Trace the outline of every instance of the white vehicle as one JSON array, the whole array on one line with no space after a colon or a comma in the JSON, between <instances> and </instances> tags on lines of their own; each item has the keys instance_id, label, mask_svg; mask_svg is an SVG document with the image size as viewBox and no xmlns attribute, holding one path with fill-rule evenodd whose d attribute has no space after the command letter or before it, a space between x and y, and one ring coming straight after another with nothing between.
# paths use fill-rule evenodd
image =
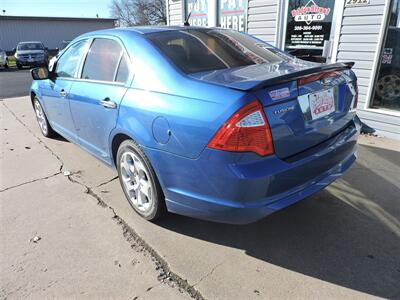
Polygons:
<instances>
[{"instance_id":1,"label":"white vehicle","mask_svg":"<svg viewBox=\"0 0 400 300\"><path fill-rule=\"evenodd\" d=\"M3 67L8 68L8 59L5 51L1 49L0 50L0 67Z\"/></svg>"}]
</instances>

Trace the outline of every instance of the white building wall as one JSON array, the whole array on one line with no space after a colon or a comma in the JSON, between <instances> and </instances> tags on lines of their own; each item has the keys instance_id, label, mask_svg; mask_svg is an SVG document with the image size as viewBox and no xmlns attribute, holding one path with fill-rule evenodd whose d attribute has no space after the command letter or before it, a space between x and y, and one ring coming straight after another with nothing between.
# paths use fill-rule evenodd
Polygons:
<instances>
[{"instance_id":1,"label":"white building wall","mask_svg":"<svg viewBox=\"0 0 400 300\"><path fill-rule=\"evenodd\" d=\"M183 17L182 4L181 0L174 1L172 0L168 0L168 17L169 21L168 25L174 26L175 25L182 25L184 21L183 22Z\"/></svg>"},{"instance_id":2,"label":"white building wall","mask_svg":"<svg viewBox=\"0 0 400 300\"><path fill-rule=\"evenodd\" d=\"M364 108L369 87L369 83L372 76L372 72L375 55L378 50L379 35L383 21L385 4L385 0L370 0L370 4L365 6L345 7L344 9L341 32L339 42L337 58L338 62L349 61L355 61L354 70L358 78L359 90L359 108Z\"/></svg>"},{"instance_id":3,"label":"white building wall","mask_svg":"<svg viewBox=\"0 0 400 300\"><path fill-rule=\"evenodd\" d=\"M346 7L344 8L342 24L337 56L338 62L351 61L356 62L353 68L358 78L359 93L358 114L363 122L377 130L381 134L388 137L399 138L400 134L400 116L383 110L374 110L369 108L369 98L373 96L374 74L374 67L379 59L381 35L384 31L387 6L390 0L370 0L369 4L364 6Z\"/></svg>"},{"instance_id":4,"label":"white building wall","mask_svg":"<svg viewBox=\"0 0 400 300\"><path fill-rule=\"evenodd\" d=\"M277 28L278 8L278 0L249 0L248 5L248 33L253 35L265 41L270 43L275 44Z\"/></svg>"},{"instance_id":5,"label":"white building wall","mask_svg":"<svg viewBox=\"0 0 400 300\"><path fill-rule=\"evenodd\" d=\"M70 40L83 33L101 29L112 28L114 27L114 20L94 19L83 20L81 19L74 19L68 20L64 19L60 19L42 18L44 19L34 18L30 19L26 18L22 18L18 19L18 17L12 18L0 16L0 48L10 51L13 48L21 41L42 41L44 45L50 49L54 49L59 46L62 40Z\"/></svg>"}]
</instances>

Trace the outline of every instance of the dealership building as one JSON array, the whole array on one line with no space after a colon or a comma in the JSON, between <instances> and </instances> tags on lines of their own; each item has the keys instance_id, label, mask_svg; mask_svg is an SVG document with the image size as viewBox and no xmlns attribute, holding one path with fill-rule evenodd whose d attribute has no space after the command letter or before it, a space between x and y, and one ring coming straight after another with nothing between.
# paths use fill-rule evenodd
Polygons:
<instances>
[{"instance_id":1,"label":"dealership building","mask_svg":"<svg viewBox=\"0 0 400 300\"><path fill-rule=\"evenodd\" d=\"M112 28L115 26L115 19L105 18L76 18L54 17L38 17L16 16L0 16L0 48L10 52L20 41L41 41L48 49L55 49L60 46L61 42L64 40L71 40L83 33L101 29Z\"/></svg>"},{"instance_id":2,"label":"dealership building","mask_svg":"<svg viewBox=\"0 0 400 300\"><path fill-rule=\"evenodd\" d=\"M376 129L378 134L400 140L400 0L236 0L166 0L168 25L182 25L190 12L190 25L229 28L246 32L278 47L302 59L319 62L356 62L353 68L358 78L359 91L358 106L358 114L364 123Z\"/></svg>"}]
</instances>

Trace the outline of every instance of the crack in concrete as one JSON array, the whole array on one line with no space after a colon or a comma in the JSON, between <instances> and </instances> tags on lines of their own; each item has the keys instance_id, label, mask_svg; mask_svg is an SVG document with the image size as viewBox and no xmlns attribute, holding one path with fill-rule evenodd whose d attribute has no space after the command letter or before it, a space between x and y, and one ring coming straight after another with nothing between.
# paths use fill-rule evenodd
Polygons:
<instances>
[{"instance_id":1,"label":"crack in concrete","mask_svg":"<svg viewBox=\"0 0 400 300\"><path fill-rule=\"evenodd\" d=\"M111 179L101 183L96 186L96 187L100 187L109 183L119 178L117 177L119 176L116 176Z\"/></svg>"},{"instance_id":2,"label":"crack in concrete","mask_svg":"<svg viewBox=\"0 0 400 300\"><path fill-rule=\"evenodd\" d=\"M211 270L212 271L210 271L202 277L201 277L199 281L194 284L193 283L193 287L199 284L205 279L213 274L216 269L223 264L223 263L224 262L220 263L214 266Z\"/></svg>"},{"instance_id":3,"label":"crack in concrete","mask_svg":"<svg viewBox=\"0 0 400 300\"><path fill-rule=\"evenodd\" d=\"M43 180L47 180L48 179L56 176L62 173L59 171L55 173L54 174L39 178L35 179L25 182L12 186L5 188L1 190L0 189L0 193L6 191L10 190L11 189L17 188L25 185L28 184Z\"/></svg>"},{"instance_id":4,"label":"crack in concrete","mask_svg":"<svg viewBox=\"0 0 400 300\"><path fill-rule=\"evenodd\" d=\"M53 150L46 145L27 125L23 122L20 119L6 104L6 103L2 101L2 104L17 121L24 127L28 130L28 132L32 134L32 135L38 142L40 144L54 156L59 162L60 163L59 172L61 172L63 168L64 164L62 160L57 154L53 152Z\"/></svg>"},{"instance_id":5,"label":"crack in concrete","mask_svg":"<svg viewBox=\"0 0 400 300\"><path fill-rule=\"evenodd\" d=\"M79 181L72 176L75 174L67 176L71 182L82 186L86 189L85 193L96 199L99 206L110 209L113 215L112 218L122 229L123 236L125 237L126 241L130 243L131 248L137 252L145 252L149 254L156 266L156 270L160 273L157 278L160 282L165 283L171 286L174 284L181 290L185 291L193 298L197 300L201 300L205 299L200 292L195 289L194 285L190 285L187 281L172 271L165 259L158 254L147 242L136 233L134 229L127 224L116 212L113 207L107 205L103 199L99 195L94 192L92 188L84 183Z\"/></svg>"},{"instance_id":6,"label":"crack in concrete","mask_svg":"<svg viewBox=\"0 0 400 300\"><path fill-rule=\"evenodd\" d=\"M181 292L185 291L193 298L197 300L203 300L205 299L198 290L193 287L196 285L190 285L187 280L172 272L166 260L160 255L142 238L136 233L134 229L127 224L116 212L113 207L107 205L103 199L93 191L93 188L83 183L72 177L78 172L74 172L67 176L68 180L73 183L83 186L86 190L85 193L96 199L99 206L110 209L113 215L112 218L122 228L122 232L127 242L129 242L132 249L138 252L145 252L149 254L156 267L159 274L157 278L161 283L165 283L172 287L176 285ZM64 166L63 160L37 136L35 134L26 124L22 122L14 112L3 102L2 103L5 108L13 115L15 119L29 131L38 141L42 145L60 162L60 167L58 173L51 176L55 176L61 173ZM106 184L118 178L117 176L108 181L97 186L99 187ZM207 276L211 275L211 274L217 266L210 272ZM46 179L44 178L35 181ZM198 284L203 278L197 283Z\"/></svg>"}]
</instances>

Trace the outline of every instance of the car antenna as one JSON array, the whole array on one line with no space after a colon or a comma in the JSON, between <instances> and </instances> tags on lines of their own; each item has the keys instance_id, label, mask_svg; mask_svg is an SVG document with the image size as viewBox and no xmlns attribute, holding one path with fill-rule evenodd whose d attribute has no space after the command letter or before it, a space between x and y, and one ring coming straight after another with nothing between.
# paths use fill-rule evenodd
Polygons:
<instances>
[{"instance_id":1,"label":"car antenna","mask_svg":"<svg viewBox=\"0 0 400 300\"><path fill-rule=\"evenodd\" d=\"M193 6L186 19L185 18L185 22L182 24L185 26L190 26L189 20L191 16L192 12L195 7L195 4L196 6L198 0L195 0Z\"/></svg>"}]
</instances>

